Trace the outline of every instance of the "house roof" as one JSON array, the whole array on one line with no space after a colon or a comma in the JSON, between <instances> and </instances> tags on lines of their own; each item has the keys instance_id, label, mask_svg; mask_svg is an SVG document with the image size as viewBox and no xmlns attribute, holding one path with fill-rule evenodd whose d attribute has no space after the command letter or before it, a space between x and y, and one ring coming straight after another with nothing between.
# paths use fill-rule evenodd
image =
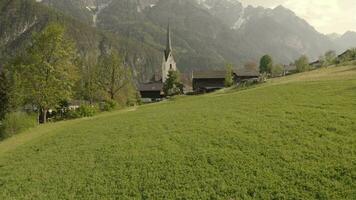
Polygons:
<instances>
[{"instance_id":1,"label":"house roof","mask_svg":"<svg viewBox=\"0 0 356 200\"><path fill-rule=\"evenodd\" d=\"M235 69L234 72L238 77L246 76L249 77L257 77L261 74L256 70L254 69L250 69L242 68L240 69Z\"/></svg>"},{"instance_id":2,"label":"house roof","mask_svg":"<svg viewBox=\"0 0 356 200\"><path fill-rule=\"evenodd\" d=\"M340 58L344 56L351 51L349 49L347 50L341 54L337 56L339 57L337 58Z\"/></svg>"},{"instance_id":3,"label":"house roof","mask_svg":"<svg viewBox=\"0 0 356 200\"><path fill-rule=\"evenodd\" d=\"M226 70L206 70L202 71L194 71L193 74L193 78L196 79L224 79L226 75ZM239 77L257 77L259 76L259 72L256 70L243 68L241 69L237 69L233 70L234 74Z\"/></svg>"},{"instance_id":4,"label":"house roof","mask_svg":"<svg viewBox=\"0 0 356 200\"><path fill-rule=\"evenodd\" d=\"M194 71L193 74L193 78L198 79L220 79L220 78L224 79L226 75L226 70L206 70L202 71Z\"/></svg>"},{"instance_id":5,"label":"house roof","mask_svg":"<svg viewBox=\"0 0 356 200\"><path fill-rule=\"evenodd\" d=\"M284 68L286 71L292 71L297 69L296 65L285 65Z\"/></svg>"},{"instance_id":6,"label":"house roof","mask_svg":"<svg viewBox=\"0 0 356 200\"><path fill-rule=\"evenodd\" d=\"M141 91L147 91L145 92L152 91L162 91L163 87L163 83L161 82L154 82L152 83L146 83L140 84L138 88L140 92Z\"/></svg>"}]
</instances>

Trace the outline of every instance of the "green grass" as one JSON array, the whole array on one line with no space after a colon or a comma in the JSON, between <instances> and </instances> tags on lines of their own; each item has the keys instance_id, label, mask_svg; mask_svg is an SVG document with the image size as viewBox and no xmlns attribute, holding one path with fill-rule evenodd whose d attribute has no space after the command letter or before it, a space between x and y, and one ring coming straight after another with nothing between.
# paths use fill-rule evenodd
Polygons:
<instances>
[{"instance_id":1,"label":"green grass","mask_svg":"<svg viewBox=\"0 0 356 200\"><path fill-rule=\"evenodd\" d=\"M298 75L272 80L265 84L247 90L219 92L202 96L181 98L171 101L139 107L135 109L104 114L93 118L51 124L30 130L0 143L0 199L249 199L356 199L356 67L339 67L319 70Z\"/></svg>"}]
</instances>

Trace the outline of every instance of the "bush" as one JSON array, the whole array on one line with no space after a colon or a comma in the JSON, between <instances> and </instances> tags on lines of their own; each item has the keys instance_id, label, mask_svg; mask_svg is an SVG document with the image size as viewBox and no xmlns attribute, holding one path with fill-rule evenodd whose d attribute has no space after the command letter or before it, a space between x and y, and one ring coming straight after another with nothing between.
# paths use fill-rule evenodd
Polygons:
<instances>
[{"instance_id":1,"label":"bush","mask_svg":"<svg viewBox=\"0 0 356 200\"><path fill-rule=\"evenodd\" d=\"M115 101L111 100L106 100L108 101L105 101L99 104L101 105L99 106L101 111L106 112L104 111L109 111L113 110L117 107L117 103Z\"/></svg>"},{"instance_id":2,"label":"bush","mask_svg":"<svg viewBox=\"0 0 356 200\"><path fill-rule=\"evenodd\" d=\"M22 112L17 112L13 113L9 113L7 114L2 122L0 129L0 138L2 139L10 137L23 131L30 128L34 127L38 124L37 115L30 115L26 113Z\"/></svg>"},{"instance_id":3,"label":"bush","mask_svg":"<svg viewBox=\"0 0 356 200\"><path fill-rule=\"evenodd\" d=\"M66 113L66 118L70 119L74 119L87 117L91 117L95 115L98 111L98 108L96 106L90 105L81 105L78 109L74 110L71 110Z\"/></svg>"}]
</instances>

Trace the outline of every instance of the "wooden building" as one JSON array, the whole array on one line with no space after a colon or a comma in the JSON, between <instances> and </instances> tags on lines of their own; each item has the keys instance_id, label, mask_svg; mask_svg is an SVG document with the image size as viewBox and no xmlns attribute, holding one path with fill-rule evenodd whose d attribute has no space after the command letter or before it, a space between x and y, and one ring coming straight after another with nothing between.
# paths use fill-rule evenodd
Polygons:
<instances>
[{"instance_id":1,"label":"wooden building","mask_svg":"<svg viewBox=\"0 0 356 200\"><path fill-rule=\"evenodd\" d=\"M161 82L152 82L154 83L150 83L140 84L138 89L139 89L141 97L141 99L145 102L152 102L159 101L164 97L163 88L163 83Z\"/></svg>"},{"instance_id":2,"label":"wooden building","mask_svg":"<svg viewBox=\"0 0 356 200\"><path fill-rule=\"evenodd\" d=\"M219 71L215 70L206 70L204 71L194 71L192 75L192 79L193 91L196 92L209 92L224 88L225 87L224 83L225 81L226 71L222 70Z\"/></svg>"},{"instance_id":3,"label":"wooden building","mask_svg":"<svg viewBox=\"0 0 356 200\"><path fill-rule=\"evenodd\" d=\"M207 70L203 71L194 71L192 75L192 83L194 92L210 92L221 89L225 87L225 82L226 70ZM241 69L235 69L237 70L233 70L233 77L235 84L239 84L247 80L256 79L256 81L259 77L259 73L257 70Z\"/></svg>"}]
</instances>

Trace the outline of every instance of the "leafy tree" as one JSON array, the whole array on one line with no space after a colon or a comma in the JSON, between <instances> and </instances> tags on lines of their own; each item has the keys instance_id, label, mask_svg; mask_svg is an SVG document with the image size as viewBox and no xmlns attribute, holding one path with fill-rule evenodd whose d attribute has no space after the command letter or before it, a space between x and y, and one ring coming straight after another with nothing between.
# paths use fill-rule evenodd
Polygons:
<instances>
[{"instance_id":1,"label":"leafy tree","mask_svg":"<svg viewBox=\"0 0 356 200\"><path fill-rule=\"evenodd\" d=\"M324 56L325 60L325 65L329 65L327 66L331 65L336 64L337 58L337 56L335 51L327 51Z\"/></svg>"},{"instance_id":2,"label":"leafy tree","mask_svg":"<svg viewBox=\"0 0 356 200\"><path fill-rule=\"evenodd\" d=\"M229 63L226 67L226 71L225 80L224 85L225 83L225 87L229 87L233 86L234 82L233 77L233 71L231 63L230 65Z\"/></svg>"},{"instance_id":3,"label":"leafy tree","mask_svg":"<svg viewBox=\"0 0 356 200\"><path fill-rule=\"evenodd\" d=\"M272 57L268 55L264 55L260 60L260 72L263 73L271 73L272 68L273 66L273 62Z\"/></svg>"},{"instance_id":4,"label":"leafy tree","mask_svg":"<svg viewBox=\"0 0 356 200\"><path fill-rule=\"evenodd\" d=\"M89 55L77 60L77 65L80 66L80 75L81 73L80 79L77 83L76 87L77 97L78 99L82 99L88 101L92 104L96 101L98 100L100 95L98 91L99 91L97 71L96 66L97 68L97 56L95 55Z\"/></svg>"},{"instance_id":5,"label":"leafy tree","mask_svg":"<svg viewBox=\"0 0 356 200\"><path fill-rule=\"evenodd\" d=\"M321 67L323 67L327 66L327 64L326 59L324 55L320 56L319 57L319 62Z\"/></svg>"},{"instance_id":6,"label":"leafy tree","mask_svg":"<svg viewBox=\"0 0 356 200\"><path fill-rule=\"evenodd\" d=\"M108 55L105 55L101 56L99 63L98 70L98 82L99 86L104 92L108 94L108 95L111 100L115 100L115 99L121 90L125 88L131 81L131 74L129 70L125 68L121 59L116 51L112 50L111 51Z\"/></svg>"},{"instance_id":7,"label":"leafy tree","mask_svg":"<svg viewBox=\"0 0 356 200\"><path fill-rule=\"evenodd\" d=\"M74 64L75 54L73 43L66 39L64 27L58 24L50 24L41 32L34 35L32 39L32 45L26 50L27 54L19 68L19 72L21 72L23 83L27 93L26 94L31 103L36 106L38 110L42 113L42 122L46 124L47 112L49 109L54 107L63 99L69 98L72 93L72 88L74 84L76 76Z\"/></svg>"},{"instance_id":8,"label":"leafy tree","mask_svg":"<svg viewBox=\"0 0 356 200\"><path fill-rule=\"evenodd\" d=\"M303 55L300 58L295 61L295 64L298 72L304 72L309 70L310 69L309 60L307 56Z\"/></svg>"},{"instance_id":9,"label":"leafy tree","mask_svg":"<svg viewBox=\"0 0 356 200\"><path fill-rule=\"evenodd\" d=\"M283 65L279 64L275 65L272 67L272 68L271 72L272 76L279 76L283 74L284 69Z\"/></svg>"},{"instance_id":10,"label":"leafy tree","mask_svg":"<svg viewBox=\"0 0 356 200\"><path fill-rule=\"evenodd\" d=\"M168 74L168 77L165 83L164 82L163 90L166 96L171 96L178 95L183 93L183 84L180 82L179 73L180 72L176 71L170 70Z\"/></svg>"}]
</instances>

